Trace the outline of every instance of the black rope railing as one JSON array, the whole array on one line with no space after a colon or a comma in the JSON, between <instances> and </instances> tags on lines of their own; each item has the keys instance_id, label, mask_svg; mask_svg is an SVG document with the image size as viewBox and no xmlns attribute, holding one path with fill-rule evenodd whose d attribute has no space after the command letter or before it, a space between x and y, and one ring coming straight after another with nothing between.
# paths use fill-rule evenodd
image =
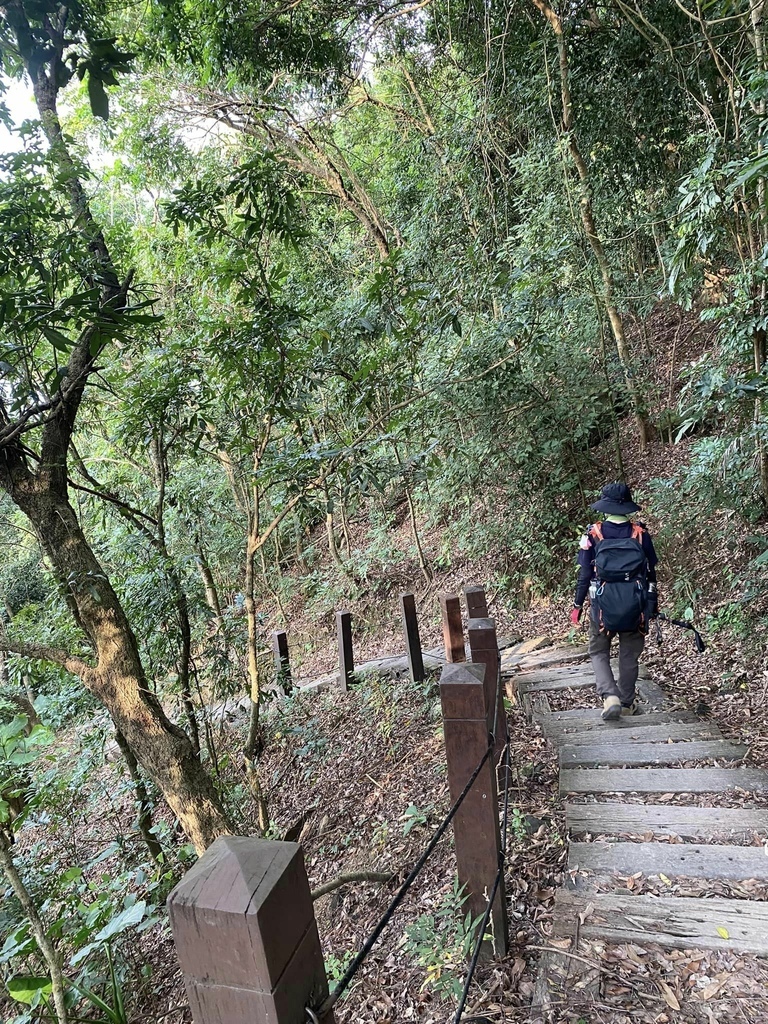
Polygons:
<instances>
[{"instance_id":1,"label":"black rope railing","mask_svg":"<svg viewBox=\"0 0 768 1024\"><path fill-rule=\"evenodd\" d=\"M486 750L462 791L433 835L424 852L414 866L375 927L332 991L316 1011L307 1007L308 1018L322 1020L333 1008L350 985L354 977L390 921L466 798L484 766L494 751L501 691L501 665L499 657L493 724ZM491 908L504 868L500 868L493 889L493 896L489 904ZM508 785L505 794L505 816L504 833L506 836L506 822ZM487 924L487 914L481 932L481 936ZM509 744L509 733L507 727L507 753ZM503 851L500 859L503 865Z\"/></svg>"}]
</instances>

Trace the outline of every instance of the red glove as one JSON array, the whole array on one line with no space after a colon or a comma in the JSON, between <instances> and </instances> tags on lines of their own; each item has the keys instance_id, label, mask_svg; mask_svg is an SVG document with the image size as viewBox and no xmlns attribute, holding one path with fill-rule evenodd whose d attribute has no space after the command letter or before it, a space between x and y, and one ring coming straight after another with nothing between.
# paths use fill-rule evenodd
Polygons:
<instances>
[{"instance_id":1,"label":"red glove","mask_svg":"<svg viewBox=\"0 0 768 1024\"><path fill-rule=\"evenodd\" d=\"M573 625L577 626L580 620L583 610L581 606L574 606L571 611L570 616L570 620Z\"/></svg>"}]
</instances>

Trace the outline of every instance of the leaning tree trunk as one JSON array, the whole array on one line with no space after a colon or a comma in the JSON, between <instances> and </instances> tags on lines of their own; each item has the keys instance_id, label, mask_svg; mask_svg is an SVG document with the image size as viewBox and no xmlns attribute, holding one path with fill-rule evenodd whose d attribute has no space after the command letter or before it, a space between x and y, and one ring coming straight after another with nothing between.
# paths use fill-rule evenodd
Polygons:
<instances>
[{"instance_id":1,"label":"leaning tree trunk","mask_svg":"<svg viewBox=\"0 0 768 1024\"><path fill-rule=\"evenodd\" d=\"M171 722L148 685L139 654L137 642L115 592L81 530L75 514L65 495L57 494L36 480L30 485L13 487L9 494L30 520L59 578L69 587L82 623L93 644L97 660L94 668L77 659L69 658L64 666L79 674L87 688L103 703L147 774L155 782L198 852L204 851L218 836L233 831L216 791L184 731ZM27 653L46 655L31 648Z\"/></svg>"}]
</instances>

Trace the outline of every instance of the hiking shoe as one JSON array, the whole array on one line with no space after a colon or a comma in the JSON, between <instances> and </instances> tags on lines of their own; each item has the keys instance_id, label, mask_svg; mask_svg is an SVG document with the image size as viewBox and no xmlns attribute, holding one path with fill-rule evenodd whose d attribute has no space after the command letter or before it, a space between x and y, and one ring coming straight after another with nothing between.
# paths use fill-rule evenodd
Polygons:
<instances>
[{"instance_id":1,"label":"hiking shoe","mask_svg":"<svg viewBox=\"0 0 768 1024\"><path fill-rule=\"evenodd\" d=\"M615 721L619 719L622 713L622 707L619 698L615 696L607 696L603 701L602 719L606 721Z\"/></svg>"},{"instance_id":2,"label":"hiking shoe","mask_svg":"<svg viewBox=\"0 0 768 1024\"><path fill-rule=\"evenodd\" d=\"M622 705L620 713L622 717L627 716L633 716L637 714L639 710L635 701L634 701L629 705Z\"/></svg>"}]
</instances>

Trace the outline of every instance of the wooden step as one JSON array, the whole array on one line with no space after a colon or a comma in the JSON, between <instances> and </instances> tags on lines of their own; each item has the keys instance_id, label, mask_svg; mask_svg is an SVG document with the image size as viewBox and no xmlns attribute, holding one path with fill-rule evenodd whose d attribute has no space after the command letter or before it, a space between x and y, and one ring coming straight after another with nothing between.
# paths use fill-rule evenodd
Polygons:
<instances>
[{"instance_id":1,"label":"wooden step","mask_svg":"<svg viewBox=\"0 0 768 1024\"><path fill-rule=\"evenodd\" d=\"M528 682L526 677L513 677L512 682L520 694L543 694L554 691L566 691L570 689L585 689L594 687L594 677L590 675L580 675L559 678L550 680L544 679L537 682ZM664 705L666 698L663 690L652 680L641 676L637 683L637 697L644 710L649 711L661 709ZM600 715L600 708L597 696L594 711L589 713Z\"/></svg>"},{"instance_id":2,"label":"wooden step","mask_svg":"<svg viewBox=\"0 0 768 1024\"><path fill-rule=\"evenodd\" d=\"M579 674L565 677L549 678L544 678L534 681L530 681L527 676L514 677L514 681L519 691L526 693L544 693L544 692L594 687L595 683L594 676L590 674Z\"/></svg>"},{"instance_id":3,"label":"wooden step","mask_svg":"<svg viewBox=\"0 0 768 1024\"><path fill-rule=\"evenodd\" d=\"M590 911L579 926L579 935L587 939L618 943L635 942L642 944L655 943L668 948L695 949L727 949L768 955L768 903L742 900L641 896L618 894L596 894L587 896L561 889L557 894L553 914L555 932L560 935L574 937L580 914Z\"/></svg>"},{"instance_id":4,"label":"wooden step","mask_svg":"<svg viewBox=\"0 0 768 1024\"><path fill-rule=\"evenodd\" d=\"M587 660L588 650L586 646L571 646L563 648L548 648L544 651L527 654L521 653L506 655L502 655L502 672L508 672L515 669L522 671L529 669L533 670Z\"/></svg>"},{"instance_id":5,"label":"wooden step","mask_svg":"<svg viewBox=\"0 0 768 1024\"><path fill-rule=\"evenodd\" d=\"M679 877L703 879L768 879L768 857L763 847L689 844L610 842L572 843L569 852L568 871L587 872L591 875L617 874L625 877L641 871L645 876L664 875L669 878ZM768 904L764 907L768 915Z\"/></svg>"},{"instance_id":6,"label":"wooden step","mask_svg":"<svg viewBox=\"0 0 768 1024\"><path fill-rule=\"evenodd\" d=\"M606 802L591 804L566 803L566 825L572 833L609 834L633 833L644 834L650 831L657 835L674 835L683 838L702 838L716 836L732 836L768 832L768 810L692 807L663 804L640 805Z\"/></svg>"},{"instance_id":7,"label":"wooden step","mask_svg":"<svg viewBox=\"0 0 768 1024\"><path fill-rule=\"evenodd\" d=\"M579 664L566 667L536 670L527 670L523 672L515 672L514 677L516 681L535 682L584 677L594 678L590 665ZM618 670L618 661L611 662L615 672Z\"/></svg>"},{"instance_id":8,"label":"wooden step","mask_svg":"<svg viewBox=\"0 0 768 1024\"><path fill-rule=\"evenodd\" d=\"M705 740L683 741L676 743L627 743L618 738L597 743L581 745L564 745L560 747L559 758L561 767L580 766L584 767L603 766L663 765L676 763L684 760L715 759L737 760L743 758L750 749L744 744L734 744L727 740Z\"/></svg>"},{"instance_id":9,"label":"wooden step","mask_svg":"<svg viewBox=\"0 0 768 1024\"><path fill-rule=\"evenodd\" d=\"M600 716L600 710L597 706L589 709L578 708L565 711L549 712L537 712L536 722L551 729L567 729L586 727L612 729L637 725L654 725L669 722L697 722L703 720L693 712L686 709L658 711L652 711L621 719L616 722L604 722Z\"/></svg>"},{"instance_id":10,"label":"wooden step","mask_svg":"<svg viewBox=\"0 0 768 1024\"><path fill-rule=\"evenodd\" d=\"M624 769L593 769L585 768L563 769L560 773L560 793L617 793L621 792L640 793L718 793L735 789L762 793L768 791L768 771L739 767L729 768L646 768Z\"/></svg>"},{"instance_id":11,"label":"wooden step","mask_svg":"<svg viewBox=\"0 0 768 1024\"><path fill-rule=\"evenodd\" d=\"M723 739L721 732L714 724L704 721L697 723L679 723L673 722L656 725L640 725L636 718L625 718L624 723L603 723L607 727L602 730L588 729L577 732L559 733L553 738L558 744L576 746L591 745L595 746L623 744L632 745L639 743L665 743L669 740L677 741L707 739Z\"/></svg>"}]
</instances>

